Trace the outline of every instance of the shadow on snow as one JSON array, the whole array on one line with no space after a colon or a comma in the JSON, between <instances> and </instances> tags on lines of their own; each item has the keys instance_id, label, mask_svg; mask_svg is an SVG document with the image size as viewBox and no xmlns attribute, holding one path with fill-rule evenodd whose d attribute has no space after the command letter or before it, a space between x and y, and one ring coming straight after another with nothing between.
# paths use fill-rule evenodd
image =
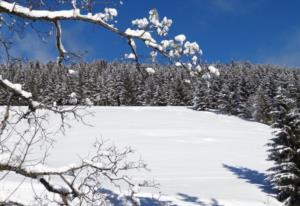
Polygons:
<instances>
[{"instance_id":1,"label":"shadow on snow","mask_svg":"<svg viewBox=\"0 0 300 206\"><path fill-rule=\"evenodd\" d=\"M236 167L224 164L222 166L237 176L238 178L246 180L248 183L256 185L257 187L261 189L261 191L265 193L270 195L274 195L276 192L272 187L271 183L267 180L267 175L264 173L258 171L243 167Z\"/></svg>"},{"instance_id":2,"label":"shadow on snow","mask_svg":"<svg viewBox=\"0 0 300 206\"><path fill-rule=\"evenodd\" d=\"M192 203L195 205L204 206L224 206L220 204L219 203L216 199L212 198L210 202L211 203L206 203L200 200L198 197L192 196L185 194L181 193L177 193L177 194L180 198L180 200L185 202Z\"/></svg>"},{"instance_id":3,"label":"shadow on snow","mask_svg":"<svg viewBox=\"0 0 300 206\"><path fill-rule=\"evenodd\" d=\"M177 206L176 204L172 204L172 202L166 201L160 201L157 199L149 197L137 197L139 200L141 206ZM112 190L105 189L101 189L100 191L101 193L106 195L106 199L109 200L112 205L117 206L123 206L125 205L122 199L118 194L111 191Z\"/></svg>"},{"instance_id":4,"label":"shadow on snow","mask_svg":"<svg viewBox=\"0 0 300 206\"><path fill-rule=\"evenodd\" d=\"M213 198L210 201L210 203L206 203L202 201L197 197L196 197L181 193L177 193L179 199L182 203L186 202L187 203L191 203L192 205L203 206L224 206L220 204L219 204L217 200ZM181 206L182 204L180 205L176 204L171 201L164 201L157 199L149 197L138 197L141 206ZM106 189L101 189L100 191L101 193L106 195L106 199L110 201L112 205L117 206L124 206L124 203L118 194L115 193L110 190Z\"/></svg>"}]
</instances>

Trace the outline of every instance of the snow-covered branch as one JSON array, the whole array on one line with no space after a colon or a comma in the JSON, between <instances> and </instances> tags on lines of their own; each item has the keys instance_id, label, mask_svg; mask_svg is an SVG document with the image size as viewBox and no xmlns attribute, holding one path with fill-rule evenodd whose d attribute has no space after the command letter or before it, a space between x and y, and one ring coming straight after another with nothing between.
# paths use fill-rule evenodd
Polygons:
<instances>
[{"instance_id":1,"label":"snow-covered branch","mask_svg":"<svg viewBox=\"0 0 300 206\"><path fill-rule=\"evenodd\" d=\"M58 50L58 63L62 63L65 57L67 52L63 45L62 35L63 29L61 28L60 21L67 20L72 20L92 23L119 35L121 37L128 39L128 44L131 49L131 53L126 55L127 58L132 59L136 62L139 70L139 56L134 39L137 39L145 43L145 45L153 50L150 55L153 60L154 60L158 53L167 58L174 64L185 68L194 72L203 74L212 71L208 70L204 71L200 66L200 56L202 55L202 51L198 44L199 43L188 41L184 34L180 34L172 38L167 38L169 30L173 22L166 17L160 19L158 12L154 9L150 10L148 18L136 19L132 21L133 28L129 28L123 31L110 23L118 14L117 10L114 8L105 8L103 12L85 12L76 6L78 2L72 0L72 8L68 10L51 10L33 9L29 7L23 6L16 3L2 0L0 3L0 11L11 15L34 21L41 20L51 22L55 25L56 31L56 46Z\"/></svg>"},{"instance_id":2,"label":"snow-covered branch","mask_svg":"<svg viewBox=\"0 0 300 206\"><path fill-rule=\"evenodd\" d=\"M57 59L58 64L61 64L65 57L66 51L63 45L62 40L62 31L60 22L57 20L55 20L54 23L56 30L56 46L59 52L59 57Z\"/></svg>"},{"instance_id":3,"label":"snow-covered branch","mask_svg":"<svg viewBox=\"0 0 300 206\"><path fill-rule=\"evenodd\" d=\"M5 88L6 89L10 91L16 95L20 97L29 101L32 97L32 95L31 93L24 90L22 90L22 85L20 84L15 84L6 79L3 79L1 75L0 76L0 86Z\"/></svg>"}]
</instances>

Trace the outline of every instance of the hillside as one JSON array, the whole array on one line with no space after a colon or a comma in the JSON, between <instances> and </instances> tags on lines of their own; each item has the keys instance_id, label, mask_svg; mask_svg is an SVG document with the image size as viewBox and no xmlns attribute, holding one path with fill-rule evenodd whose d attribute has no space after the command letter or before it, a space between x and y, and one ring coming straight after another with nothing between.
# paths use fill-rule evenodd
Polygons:
<instances>
[{"instance_id":1,"label":"hillside","mask_svg":"<svg viewBox=\"0 0 300 206\"><path fill-rule=\"evenodd\" d=\"M72 128L68 129L66 136L58 137L55 148L52 152L48 162L49 166L62 166L71 162L79 156L86 156L96 138L108 139L119 147L130 146L136 150L137 157L142 157L149 165L151 172L142 172L135 174L135 178L154 179L160 183L160 190L163 195L160 199L173 205L231 206L246 205L267 205L272 206L279 205L273 197L269 185L264 181L265 171L271 163L266 161L266 144L271 135L271 129L265 125L240 119L232 116L220 115L210 112L198 112L182 107L93 107L94 116L86 116L86 122L94 126L90 127L74 121ZM13 189L12 185L17 185L16 178L10 178L10 184L2 184L1 189ZM19 192L25 191L30 185L25 181ZM142 199L146 205L156 205L146 198ZM149 197L149 191L143 191L148 194L140 195ZM18 200L18 191L14 196Z\"/></svg>"}]
</instances>

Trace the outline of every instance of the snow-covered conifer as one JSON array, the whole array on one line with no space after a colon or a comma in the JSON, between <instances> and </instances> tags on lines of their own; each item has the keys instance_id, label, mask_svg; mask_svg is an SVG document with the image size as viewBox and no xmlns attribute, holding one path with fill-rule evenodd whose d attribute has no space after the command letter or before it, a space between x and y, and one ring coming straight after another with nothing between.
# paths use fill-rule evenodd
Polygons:
<instances>
[{"instance_id":1,"label":"snow-covered conifer","mask_svg":"<svg viewBox=\"0 0 300 206\"><path fill-rule=\"evenodd\" d=\"M274 166L269 169L270 173L269 177L271 182L278 191L278 200L282 201L287 206L295 206L300 205L300 166L300 115L298 111L295 107L295 101L287 97L286 91L280 87L279 88L275 97L273 109L271 113L274 119L272 126L274 129L274 136L269 144L269 160L274 161Z\"/></svg>"}]
</instances>

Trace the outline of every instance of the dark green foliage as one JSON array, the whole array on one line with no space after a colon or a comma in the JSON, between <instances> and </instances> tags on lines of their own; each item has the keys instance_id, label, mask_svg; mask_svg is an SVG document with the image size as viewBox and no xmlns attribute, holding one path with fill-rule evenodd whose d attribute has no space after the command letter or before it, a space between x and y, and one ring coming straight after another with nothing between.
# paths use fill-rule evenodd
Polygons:
<instances>
[{"instance_id":1,"label":"dark green foliage","mask_svg":"<svg viewBox=\"0 0 300 206\"><path fill-rule=\"evenodd\" d=\"M295 100L288 98L289 92L283 88L279 87L277 94L274 99L273 107L271 113L274 122L271 126L275 129L274 133L274 137L268 145L271 147L269 157L270 160L275 162L275 166L269 169L271 173L270 175L270 179L272 183L278 191L278 200L282 201L287 206L296 206L300 205L300 134L300 115L296 108L296 104Z\"/></svg>"},{"instance_id":2,"label":"dark green foliage","mask_svg":"<svg viewBox=\"0 0 300 206\"><path fill-rule=\"evenodd\" d=\"M182 105L191 105L192 99L193 89L190 84L185 83L185 78L189 77L189 73L182 68L156 68L157 73L148 75L147 77L142 77L133 64L109 63L101 61L88 64L77 64L66 67L60 67L53 63L50 63L45 65L37 63L21 64L15 64L8 67L4 65L0 65L0 74L4 77L15 83L21 83L24 89L29 91L33 94L33 98L37 101L50 104L54 102L58 105L63 105L74 104L70 97L71 93L76 93L77 104L84 105L87 98L91 100L94 105L105 106L120 106L125 105L129 106L142 105L162 106L171 105L177 106ZM0 89L0 105L6 105L8 94ZM25 104L15 98L12 105L20 105Z\"/></svg>"},{"instance_id":3,"label":"dark green foliage","mask_svg":"<svg viewBox=\"0 0 300 206\"><path fill-rule=\"evenodd\" d=\"M202 81L196 85L199 85L196 87L193 102L193 108L194 110L203 111L210 109L210 107L212 100L210 99L211 97L209 94L209 83L205 82L206 81Z\"/></svg>"}]
</instances>

